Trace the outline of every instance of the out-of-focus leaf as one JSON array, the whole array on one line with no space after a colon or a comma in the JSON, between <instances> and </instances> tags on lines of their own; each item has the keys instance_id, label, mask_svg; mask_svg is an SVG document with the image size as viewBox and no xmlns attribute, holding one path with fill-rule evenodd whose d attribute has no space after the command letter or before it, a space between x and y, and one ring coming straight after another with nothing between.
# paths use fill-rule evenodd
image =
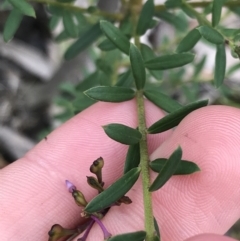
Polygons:
<instances>
[{"instance_id":1,"label":"out-of-focus leaf","mask_svg":"<svg viewBox=\"0 0 240 241\"><path fill-rule=\"evenodd\" d=\"M182 3L182 0L167 0L165 3L166 8L172 8L181 7Z\"/></svg>"},{"instance_id":2,"label":"out-of-focus leaf","mask_svg":"<svg viewBox=\"0 0 240 241\"><path fill-rule=\"evenodd\" d=\"M131 19L130 15L127 15L121 22L119 28L122 33L128 38L131 38L134 28L133 23L131 20Z\"/></svg>"},{"instance_id":3,"label":"out-of-focus leaf","mask_svg":"<svg viewBox=\"0 0 240 241\"><path fill-rule=\"evenodd\" d=\"M184 118L190 113L195 110L205 106L208 104L208 100L204 100L200 101L197 101L182 107L164 117L158 121L148 128L148 133L153 134L160 133L170 129L178 125L182 120Z\"/></svg>"},{"instance_id":4,"label":"out-of-focus leaf","mask_svg":"<svg viewBox=\"0 0 240 241\"><path fill-rule=\"evenodd\" d=\"M116 236L111 237L111 238L107 240L110 241L144 241L146 236L146 232L144 231L139 231L137 232L121 234Z\"/></svg>"},{"instance_id":5,"label":"out-of-focus leaf","mask_svg":"<svg viewBox=\"0 0 240 241\"><path fill-rule=\"evenodd\" d=\"M194 77L197 77L202 70L206 61L206 55L204 55L200 61L195 65L194 74L193 73Z\"/></svg>"},{"instance_id":6,"label":"out-of-focus leaf","mask_svg":"<svg viewBox=\"0 0 240 241\"><path fill-rule=\"evenodd\" d=\"M141 36L142 35L144 35L146 31L150 26L151 21L154 15L154 4L153 0L147 0L145 4L143 5L142 10L140 14L139 19L136 30L136 33Z\"/></svg>"},{"instance_id":7,"label":"out-of-focus leaf","mask_svg":"<svg viewBox=\"0 0 240 241\"><path fill-rule=\"evenodd\" d=\"M197 28L200 33L205 39L214 44L220 44L224 43L224 39L222 35L216 30L210 27L206 26L202 26Z\"/></svg>"},{"instance_id":8,"label":"out-of-focus leaf","mask_svg":"<svg viewBox=\"0 0 240 241\"><path fill-rule=\"evenodd\" d=\"M201 35L197 29L194 29L190 31L182 40L179 44L176 50L177 54L178 53L186 52L192 49L201 38Z\"/></svg>"},{"instance_id":9,"label":"out-of-focus leaf","mask_svg":"<svg viewBox=\"0 0 240 241\"><path fill-rule=\"evenodd\" d=\"M144 91L144 94L146 97L148 99L156 105L167 112L171 113L182 107L184 107L176 101L171 98L168 96L162 93L157 90L150 89Z\"/></svg>"},{"instance_id":10,"label":"out-of-focus leaf","mask_svg":"<svg viewBox=\"0 0 240 241\"><path fill-rule=\"evenodd\" d=\"M102 41L98 46L102 51L110 51L116 49L116 46L108 39L106 39Z\"/></svg>"},{"instance_id":11,"label":"out-of-focus leaf","mask_svg":"<svg viewBox=\"0 0 240 241\"><path fill-rule=\"evenodd\" d=\"M226 74L226 76L230 76L232 74L236 71L240 69L240 63L236 63L238 64L235 64L229 68Z\"/></svg>"},{"instance_id":12,"label":"out-of-focus leaf","mask_svg":"<svg viewBox=\"0 0 240 241\"><path fill-rule=\"evenodd\" d=\"M225 77L226 63L226 58L225 45L223 44L219 44L221 45L217 45L217 50L215 60L215 64L214 79L214 83L217 88L221 86L223 82Z\"/></svg>"},{"instance_id":13,"label":"out-of-focus leaf","mask_svg":"<svg viewBox=\"0 0 240 241\"><path fill-rule=\"evenodd\" d=\"M149 60L145 62L145 67L152 70L162 70L180 67L185 65L193 61L195 55L190 53L180 53L178 54L166 55L158 57L154 59Z\"/></svg>"},{"instance_id":14,"label":"out-of-focus leaf","mask_svg":"<svg viewBox=\"0 0 240 241\"><path fill-rule=\"evenodd\" d=\"M181 147L178 147L171 155L168 160L165 164L156 178L148 190L152 192L157 190L161 188L171 177L175 172L177 170L179 163L180 165L182 155L182 151Z\"/></svg>"},{"instance_id":15,"label":"out-of-focus leaf","mask_svg":"<svg viewBox=\"0 0 240 241\"><path fill-rule=\"evenodd\" d=\"M213 0L212 15L212 25L213 27L217 26L220 20L221 16L222 6L223 8L224 2L227 0Z\"/></svg>"},{"instance_id":16,"label":"out-of-focus leaf","mask_svg":"<svg viewBox=\"0 0 240 241\"><path fill-rule=\"evenodd\" d=\"M188 25L187 21L184 19L183 19L182 15L175 15L166 11L163 11L159 12L155 12L155 16L169 23L174 26L177 30L181 31L185 31L187 29Z\"/></svg>"},{"instance_id":17,"label":"out-of-focus leaf","mask_svg":"<svg viewBox=\"0 0 240 241\"><path fill-rule=\"evenodd\" d=\"M237 35L240 34L240 29L225 28L220 28L219 26L219 31L226 37L232 39Z\"/></svg>"},{"instance_id":18,"label":"out-of-focus leaf","mask_svg":"<svg viewBox=\"0 0 240 241\"><path fill-rule=\"evenodd\" d=\"M139 143L132 145L129 146L125 162L124 169L124 173L126 173L132 169L133 168L138 167L138 166L140 162L140 150Z\"/></svg>"},{"instance_id":19,"label":"out-of-focus leaf","mask_svg":"<svg viewBox=\"0 0 240 241\"><path fill-rule=\"evenodd\" d=\"M130 46L130 54L129 52L130 57L131 67L133 76L134 76L135 83L138 90L143 89L145 84L146 79L146 75L144 63L140 52L136 46L132 44Z\"/></svg>"},{"instance_id":20,"label":"out-of-focus leaf","mask_svg":"<svg viewBox=\"0 0 240 241\"><path fill-rule=\"evenodd\" d=\"M93 73L89 75L83 80L78 84L76 86L76 90L79 91L84 91L94 86L99 85L99 81L98 76L99 72L97 71L93 72Z\"/></svg>"},{"instance_id":21,"label":"out-of-focus leaf","mask_svg":"<svg viewBox=\"0 0 240 241\"><path fill-rule=\"evenodd\" d=\"M54 15L53 15L50 20L49 25L50 30L54 30L59 22L60 18L58 16Z\"/></svg>"},{"instance_id":22,"label":"out-of-focus leaf","mask_svg":"<svg viewBox=\"0 0 240 241\"><path fill-rule=\"evenodd\" d=\"M129 88L124 87L112 86L96 86L98 87L94 87L84 92L84 94L85 94L89 97L96 100L108 102L120 102L129 100L134 98L135 94L135 91Z\"/></svg>"},{"instance_id":23,"label":"out-of-focus leaf","mask_svg":"<svg viewBox=\"0 0 240 241\"><path fill-rule=\"evenodd\" d=\"M47 8L47 9L51 14L61 17L63 15L63 11L64 11L62 7L49 5Z\"/></svg>"},{"instance_id":24,"label":"out-of-focus leaf","mask_svg":"<svg viewBox=\"0 0 240 241\"><path fill-rule=\"evenodd\" d=\"M138 179L141 169L138 167L132 169L115 182L109 187L102 192L90 201L84 210L85 212L90 213L98 212L105 209L113 204L117 201L129 191Z\"/></svg>"},{"instance_id":25,"label":"out-of-focus leaf","mask_svg":"<svg viewBox=\"0 0 240 241\"><path fill-rule=\"evenodd\" d=\"M74 20L74 16L70 12L65 10L63 13L63 21L64 27L66 31L70 37L75 38L78 36L78 26L76 26Z\"/></svg>"},{"instance_id":26,"label":"out-of-focus leaf","mask_svg":"<svg viewBox=\"0 0 240 241\"><path fill-rule=\"evenodd\" d=\"M119 49L123 52L128 55L129 53L130 43L126 36L117 28L112 24L111 23L104 20L103 19L100 23L101 29L108 39Z\"/></svg>"},{"instance_id":27,"label":"out-of-focus leaf","mask_svg":"<svg viewBox=\"0 0 240 241\"><path fill-rule=\"evenodd\" d=\"M130 87L132 86L134 81L131 70L130 69L124 73L120 75L115 86Z\"/></svg>"},{"instance_id":28,"label":"out-of-focus leaf","mask_svg":"<svg viewBox=\"0 0 240 241\"><path fill-rule=\"evenodd\" d=\"M59 43L60 42L64 41L70 38L70 37L66 31L64 29L62 32L55 37L55 41Z\"/></svg>"},{"instance_id":29,"label":"out-of-focus leaf","mask_svg":"<svg viewBox=\"0 0 240 241\"><path fill-rule=\"evenodd\" d=\"M104 72L107 76L108 76L112 75L113 71L112 65L108 64L107 60L103 59L104 58L100 58L96 60L96 64L97 68Z\"/></svg>"},{"instance_id":30,"label":"out-of-focus leaf","mask_svg":"<svg viewBox=\"0 0 240 241\"><path fill-rule=\"evenodd\" d=\"M95 103L96 103L96 101L87 97L87 96L82 93L78 93L77 97L76 97L72 103L74 110L74 112L75 114L80 112L89 107Z\"/></svg>"},{"instance_id":31,"label":"out-of-focus leaf","mask_svg":"<svg viewBox=\"0 0 240 241\"><path fill-rule=\"evenodd\" d=\"M76 1L74 0L57 0L57 2L66 3L70 3Z\"/></svg>"},{"instance_id":32,"label":"out-of-focus leaf","mask_svg":"<svg viewBox=\"0 0 240 241\"><path fill-rule=\"evenodd\" d=\"M29 3L24 0L8 0L11 4L23 14L28 16L36 18L36 16L34 8Z\"/></svg>"},{"instance_id":33,"label":"out-of-focus leaf","mask_svg":"<svg viewBox=\"0 0 240 241\"><path fill-rule=\"evenodd\" d=\"M196 163L184 160L181 160L181 161L178 167L174 173L174 175L186 175L194 173L200 171L200 169ZM168 160L165 158L159 158L149 163L149 165L153 171L158 172L160 172Z\"/></svg>"},{"instance_id":34,"label":"out-of-focus leaf","mask_svg":"<svg viewBox=\"0 0 240 241\"><path fill-rule=\"evenodd\" d=\"M23 16L23 15L19 10L14 8L9 15L5 24L3 34L4 41L6 42L10 41L13 37L19 26L22 20Z\"/></svg>"},{"instance_id":35,"label":"out-of-focus leaf","mask_svg":"<svg viewBox=\"0 0 240 241\"><path fill-rule=\"evenodd\" d=\"M141 50L142 56L144 60L145 61L156 58L156 57L152 49L148 46L144 44L141 44ZM149 72L154 78L158 80L162 79L163 72L161 71L159 71L149 70Z\"/></svg>"},{"instance_id":36,"label":"out-of-focus leaf","mask_svg":"<svg viewBox=\"0 0 240 241\"><path fill-rule=\"evenodd\" d=\"M81 34L80 38L69 47L64 55L65 59L71 59L75 57L81 52L89 46L94 42L96 41L99 36L100 38L101 32L98 22L97 24L96 24L92 26L87 30L85 32Z\"/></svg>"}]
</instances>

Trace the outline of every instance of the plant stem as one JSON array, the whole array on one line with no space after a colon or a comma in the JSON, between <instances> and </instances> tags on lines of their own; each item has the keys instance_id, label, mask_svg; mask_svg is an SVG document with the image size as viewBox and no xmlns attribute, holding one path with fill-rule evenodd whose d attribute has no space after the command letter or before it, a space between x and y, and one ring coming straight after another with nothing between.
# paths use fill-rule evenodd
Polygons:
<instances>
[{"instance_id":1,"label":"plant stem","mask_svg":"<svg viewBox=\"0 0 240 241\"><path fill-rule=\"evenodd\" d=\"M149 158L147 140L147 131L145 116L145 112L144 99L143 90L137 90L136 95L137 106L138 118L138 128L141 134L142 134L142 138L139 143L140 147L140 162L142 181L143 193L144 215L145 226L146 236L145 241L153 241L155 236L154 219L153 215L152 200L152 195L150 191L149 193L150 181ZM142 0L130 0L130 6L132 21L134 26L133 33L135 45L140 49L140 37L136 34L136 30L140 13L142 8Z\"/></svg>"},{"instance_id":2,"label":"plant stem","mask_svg":"<svg viewBox=\"0 0 240 241\"><path fill-rule=\"evenodd\" d=\"M139 144L140 144L140 163L142 179L143 193L144 208L145 222L145 230L147 234L145 240L148 241L153 241L155 236L154 220L153 216L152 201L152 196L150 191L149 193L150 181L149 161L149 157L147 143L147 134L146 129L145 112L144 101L143 92L142 90L138 90L136 95L138 114L138 128L142 135L142 138Z\"/></svg>"},{"instance_id":3,"label":"plant stem","mask_svg":"<svg viewBox=\"0 0 240 241\"><path fill-rule=\"evenodd\" d=\"M83 13L89 13L88 10L89 9L79 7L72 4L67 3L63 3L51 0L26 0L29 2L35 2L49 5L61 8L64 10L68 10L72 12ZM111 13L99 10L100 9L97 9L93 12L91 12L91 15L101 16L102 17L112 20L120 21L123 17L124 16L120 13Z\"/></svg>"}]
</instances>

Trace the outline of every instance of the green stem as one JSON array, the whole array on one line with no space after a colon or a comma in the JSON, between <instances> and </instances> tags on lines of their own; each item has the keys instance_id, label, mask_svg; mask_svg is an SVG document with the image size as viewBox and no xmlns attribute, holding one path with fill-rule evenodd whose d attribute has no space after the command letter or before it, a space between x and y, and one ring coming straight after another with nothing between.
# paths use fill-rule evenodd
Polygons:
<instances>
[{"instance_id":1,"label":"green stem","mask_svg":"<svg viewBox=\"0 0 240 241\"><path fill-rule=\"evenodd\" d=\"M153 215L152 200L152 195L150 191L149 193L150 181L149 160L148 148L147 143L147 137L145 115L144 99L142 90L138 90L136 95L138 114L138 128L142 135L142 138L139 144L140 144L140 163L142 179L143 193L144 208L145 220L145 230L147 234L145 241L153 241L155 236L154 219Z\"/></svg>"},{"instance_id":2,"label":"green stem","mask_svg":"<svg viewBox=\"0 0 240 241\"><path fill-rule=\"evenodd\" d=\"M68 10L72 12L83 13L88 13L89 15L88 9L79 7L68 3L61 3L56 1L50 0L26 0L29 2L35 2L49 5L62 8L65 10ZM99 10L100 9L96 9L96 11L92 12L91 11L91 15L94 15L99 16L112 20L120 21L123 17L124 16L120 13L111 13Z\"/></svg>"},{"instance_id":3,"label":"green stem","mask_svg":"<svg viewBox=\"0 0 240 241\"><path fill-rule=\"evenodd\" d=\"M154 241L155 234L154 221L152 203L152 195L150 191L149 193L150 181L149 158L148 148L147 141L147 131L145 116L145 112L144 99L143 90L137 90L136 96L138 116L138 128L141 134L142 134L142 138L139 144L140 146L140 163L142 180L143 194L144 213L145 221L146 241ZM136 29L141 9L142 9L142 0L130 0L131 15L134 28L133 33L135 45L140 49L140 38L136 33Z\"/></svg>"}]
</instances>

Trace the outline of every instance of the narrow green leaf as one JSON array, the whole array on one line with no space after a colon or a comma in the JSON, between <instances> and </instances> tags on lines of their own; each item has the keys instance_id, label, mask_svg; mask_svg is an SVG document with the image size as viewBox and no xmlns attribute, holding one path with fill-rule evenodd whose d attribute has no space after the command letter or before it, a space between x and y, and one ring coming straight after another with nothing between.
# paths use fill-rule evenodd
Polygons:
<instances>
[{"instance_id":1,"label":"narrow green leaf","mask_svg":"<svg viewBox=\"0 0 240 241\"><path fill-rule=\"evenodd\" d=\"M72 101L72 104L74 111L75 114L80 112L89 107L95 103L97 102L89 98L85 95L82 93L78 93L77 97Z\"/></svg>"},{"instance_id":2,"label":"narrow green leaf","mask_svg":"<svg viewBox=\"0 0 240 241\"><path fill-rule=\"evenodd\" d=\"M186 175L194 173L200 171L200 169L196 163L184 160L181 160L181 161L177 169L174 173L174 175ZM160 172L168 160L165 158L159 158L149 163L149 165L153 171L158 172Z\"/></svg>"},{"instance_id":3,"label":"narrow green leaf","mask_svg":"<svg viewBox=\"0 0 240 241\"><path fill-rule=\"evenodd\" d=\"M98 87L94 87L84 92L84 94L85 94L89 97L96 100L108 102L120 102L129 100L134 98L135 94L135 91L129 88L124 87L110 86L96 86Z\"/></svg>"},{"instance_id":4,"label":"narrow green leaf","mask_svg":"<svg viewBox=\"0 0 240 241\"><path fill-rule=\"evenodd\" d=\"M52 31L56 28L58 24L60 19L59 16L55 15L53 15L50 20L49 25L50 30L52 30Z\"/></svg>"},{"instance_id":5,"label":"narrow green leaf","mask_svg":"<svg viewBox=\"0 0 240 241\"><path fill-rule=\"evenodd\" d=\"M182 155L182 151L181 147L178 147L171 155L168 160L165 164L160 172L150 187L149 190L151 192L155 191L161 188L171 177L175 172L177 170L179 163L180 165Z\"/></svg>"},{"instance_id":6,"label":"narrow green leaf","mask_svg":"<svg viewBox=\"0 0 240 241\"><path fill-rule=\"evenodd\" d=\"M182 4L181 7L182 11L189 17L195 19L196 19L195 12L193 12L191 8L190 10L189 7L184 4Z\"/></svg>"},{"instance_id":7,"label":"narrow green leaf","mask_svg":"<svg viewBox=\"0 0 240 241\"><path fill-rule=\"evenodd\" d=\"M23 14L28 16L36 18L35 11L33 7L29 3L24 0L8 0L11 4Z\"/></svg>"},{"instance_id":8,"label":"narrow green leaf","mask_svg":"<svg viewBox=\"0 0 240 241\"><path fill-rule=\"evenodd\" d=\"M113 123L105 126L103 126L105 132L110 138L123 144L129 145L138 144L142 137L141 133L137 130L132 128L125 125Z\"/></svg>"},{"instance_id":9,"label":"narrow green leaf","mask_svg":"<svg viewBox=\"0 0 240 241\"><path fill-rule=\"evenodd\" d=\"M146 97L148 99L156 105L167 112L171 113L182 107L184 107L176 101L171 98L168 96L162 93L157 90L150 89L144 91L144 94Z\"/></svg>"},{"instance_id":10,"label":"narrow green leaf","mask_svg":"<svg viewBox=\"0 0 240 241\"><path fill-rule=\"evenodd\" d=\"M108 63L107 59L100 58L96 60L96 65L97 69L98 69L104 72L107 76L111 76L113 73L113 69L112 65Z\"/></svg>"},{"instance_id":11,"label":"narrow green leaf","mask_svg":"<svg viewBox=\"0 0 240 241\"><path fill-rule=\"evenodd\" d=\"M14 8L9 15L5 24L3 34L4 41L6 42L10 41L13 37L19 26L22 20L23 16L23 15L19 10Z\"/></svg>"},{"instance_id":12,"label":"narrow green leaf","mask_svg":"<svg viewBox=\"0 0 240 241\"><path fill-rule=\"evenodd\" d=\"M205 106L208 104L208 100L203 100L201 101L197 101L182 107L182 108L177 109L176 111L169 114L158 121L148 128L148 133L153 134L163 132L172 128L178 125L182 120L184 118L190 113L195 110Z\"/></svg>"},{"instance_id":13,"label":"narrow green leaf","mask_svg":"<svg viewBox=\"0 0 240 241\"><path fill-rule=\"evenodd\" d=\"M99 75L99 71L96 71L85 77L81 82L76 85L76 89L77 91L81 91L81 92L93 87L97 85L99 85L99 81L97 80L99 80L98 75Z\"/></svg>"},{"instance_id":14,"label":"narrow green leaf","mask_svg":"<svg viewBox=\"0 0 240 241\"><path fill-rule=\"evenodd\" d=\"M114 25L107 21L103 20L101 20L100 23L101 29L108 39L119 49L123 52L128 55L129 53L130 43L126 36L117 28Z\"/></svg>"},{"instance_id":15,"label":"narrow green leaf","mask_svg":"<svg viewBox=\"0 0 240 241\"><path fill-rule=\"evenodd\" d=\"M98 23L92 26L83 33L81 34L80 38L69 47L66 52L64 56L67 60L71 59L75 57L81 52L89 46L94 42L95 42L98 37L100 37L101 33L101 31Z\"/></svg>"},{"instance_id":16,"label":"narrow green leaf","mask_svg":"<svg viewBox=\"0 0 240 241\"><path fill-rule=\"evenodd\" d=\"M63 15L64 9L61 7L49 5L48 7L47 5L47 10L53 15L55 15L61 17Z\"/></svg>"},{"instance_id":17,"label":"narrow green leaf","mask_svg":"<svg viewBox=\"0 0 240 241\"><path fill-rule=\"evenodd\" d=\"M139 232L127 233L123 234L112 237L109 239L107 240L110 241L144 241L146 236L146 232L144 231L137 231Z\"/></svg>"},{"instance_id":18,"label":"narrow green leaf","mask_svg":"<svg viewBox=\"0 0 240 241\"><path fill-rule=\"evenodd\" d=\"M110 51L116 49L116 46L108 39L106 39L102 41L98 46L102 51Z\"/></svg>"},{"instance_id":19,"label":"narrow green leaf","mask_svg":"<svg viewBox=\"0 0 240 241\"><path fill-rule=\"evenodd\" d=\"M133 86L134 81L131 70L130 69L124 73L120 75L115 86L129 87Z\"/></svg>"},{"instance_id":20,"label":"narrow green leaf","mask_svg":"<svg viewBox=\"0 0 240 241\"><path fill-rule=\"evenodd\" d=\"M150 61L145 62L145 67L152 70L162 70L180 67L189 63L192 62L195 56L194 54L188 53L180 53L178 54L166 55L158 57L154 59L148 60Z\"/></svg>"},{"instance_id":21,"label":"narrow green leaf","mask_svg":"<svg viewBox=\"0 0 240 241\"><path fill-rule=\"evenodd\" d=\"M141 44L141 53L143 58L145 62L151 59L157 58L156 57L152 49L148 46L144 44ZM158 80L162 79L163 72L161 71L159 71L149 70L149 72L154 78Z\"/></svg>"},{"instance_id":22,"label":"narrow green leaf","mask_svg":"<svg viewBox=\"0 0 240 241\"><path fill-rule=\"evenodd\" d=\"M139 19L136 30L137 35L141 35L140 36L145 34L146 30L150 27L151 21L154 15L154 1L152 0L147 0L145 4L143 6L140 14Z\"/></svg>"},{"instance_id":23,"label":"narrow green leaf","mask_svg":"<svg viewBox=\"0 0 240 241\"><path fill-rule=\"evenodd\" d=\"M228 70L226 74L228 76L232 75L234 72L240 69L240 63L235 63L237 64L232 65Z\"/></svg>"},{"instance_id":24,"label":"narrow green leaf","mask_svg":"<svg viewBox=\"0 0 240 241\"><path fill-rule=\"evenodd\" d=\"M75 25L74 20L72 13L69 12L65 10L63 13L63 24L66 31L70 37L75 38L78 36L78 26Z\"/></svg>"},{"instance_id":25,"label":"narrow green leaf","mask_svg":"<svg viewBox=\"0 0 240 241\"><path fill-rule=\"evenodd\" d=\"M144 60L144 61L148 61L148 60L156 58L156 56L154 52L149 46L145 44L141 44L141 50L140 48L142 56Z\"/></svg>"},{"instance_id":26,"label":"narrow green leaf","mask_svg":"<svg viewBox=\"0 0 240 241\"><path fill-rule=\"evenodd\" d=\"M167 9L168 7L169 9L172 8L181 7L182 4L182 0L168 0L164 3Z\"/></svg>"},{"instance_id":27,"label":"narrow green leaf","mask_svg":"<svg viewBox=\"0 0 240 241\"><path fill-rule=\"evenodd\" d=\"M182 39L177 48L176 51L178 53L186 52L192 49L200 39L201 38L201 34L200 33L197 29L194 29L192 30Z\"/></svg>"},{"instance_id":28,"label":"narrow green leaf","mask_svg":"<svg viewBox=\"0 0 240 241\"><path fill-rule=\"evenodd\" d=\"M56 36L54 40L59 43L63 41L68 40L70 37L66 31L64 30Z\"/></svg>"},{"instance_id":29,"label":"narrow green leaf","mask_svg":"<svg viewBox=\"0 0 240 241\"><path fill-rule=\"evenodd\" d=\"M223 8L224 2L227 0L213 0L212 15L212 25L213 27L217 26L220 20L221 16L222 6Z\"/></svg>"},{"instance_id":30,"label":"narrow green leaf","mask_svg":"<svg viewBox=\"0 0 240 241\"><path fill-rule=\"evenodd\" d=\"M70 3L76 1L74 0L57 0L57 2L66 3Z\"/></svg>"},{"instance_id":31,"label":"narrow green leaf","mask_svg":"<svg viewBox=\"0 0 240 241\"><path fill-rule=\"evenodd\" d=\"M180 14L180 16L166 11L163 11L159 12L155 12L155 16L169 23L177 29L177 30L182 31L186 31L186 30L188 27L188 23Z\"/></svg>"},{"instance_id":32,"label":"narrow green leaf","mask_svg":"<svg viewBox=\"0 0 240 241\"><path fill-rule=\"evenodd\" d=\"M155 218L154 216L154 226L157 236L160 237L160 230L156 219Z\"/></svg>"},{"instance_id":33,"label":"narrow green leaf","mask_svg":"<svg viewBox=\"0 0 240 241\"><path fill-rule=\"evenodd\" d=\"M202 70L206 61L206 56L205 54L202 58L195 66L194 72L193 76L196 78Z\"/></svg>"},{"instance_id":34,"label":"narrow green leaf","mask_svg":"<svg viewBox=\"0 0 240 241\"><path fill-rule=\"evenodd\" d=\"M141 169L138 167L132 169L115 182L105 190L90 201L84 210L85 212L90 213L98 212L110 206L120 199L123 196L129 191L138 179Z\"/></svg>"},{"instance_id":35,"label":"narrow green leaf","mask_svg":"<svg viewBox=\"0 0 240 241\"><path fill-rule=\"evenodd\" d=\"M223 82L225 77L226 63L226 58L225 45L223 44L219 45L217 45L217 50L215 60L215 64L214 79L214 83L217 88L221 86Z\"/></svg>"},{"instance_id":36,"label":"narrow green leaf","mask_svg":"<svg viewBox=\"0 0 240 241\"><path fill-rule=\"evenodd\" d=\"M130 46L130 53L129 51L131 65L132 71L137 89L139 90L144 88L145 83L146 79L146 75L144 63L140 52L136 46L132 44Z\"/></svg>"},{"instance_id":37,"label":"narrow green leaf","mask_svg":"<svg viewBox=\"0 0 240 241\"><path fill-rule=\"evenodd\" d=\"M216 30L207 26L202 26L197 28L200 33L205 39L214 44L220 44L224 43L224 37Z\"/></svg>"},{"instance_id":38,"label":"narrow green leaf","mask_svg":"<svg viewBox=\"0 0 240 241\"><path fill-rule=\"evenodd\" d=\"M132 145L129 146L125 162L124 170L124 174L131 170L133 168L138 167L138 166L140 162L140 150L139 143Z\"/></svg>"}]
</instances>

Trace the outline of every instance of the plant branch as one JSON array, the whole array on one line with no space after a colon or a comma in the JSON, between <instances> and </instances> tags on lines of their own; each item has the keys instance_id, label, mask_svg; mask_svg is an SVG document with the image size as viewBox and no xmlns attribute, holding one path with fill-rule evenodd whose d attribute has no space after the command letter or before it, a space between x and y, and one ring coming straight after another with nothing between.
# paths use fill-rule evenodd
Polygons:
<instances>
[{"instance_id":1,"label":"plant branch","mask_svg":"<svg viewBox=\"0 0 240 241\"><path fill-rule=\"evenodd\" d=\"M106 18L110 20L114 20L119 21L123 18L123 14L119 13L111 13L99 10L100 9L97 9L93 12L89 13L88 9L72 5L73 4L65 3L61 3L56 1L50 0L26 0L29 2L33 2L45 4L57 7L62 8L65 10L68 10L72 12L81 13L86 13L97 16Z\"/></svg>"},{"instance_id":2,"label":"plant branch","mask_svg":"<svg viewBox=\"0 0 240 241\"><path fill-rule=\"evenodd\" d=\"M139 143L140 147L140 163L142 180L143 194L144 214L145 220L146 241L154 241L155 234L154 221L152 203L152 195L150 191L149 193L150 181L149 158L147 140L147 131L145 116L145 112L144 99L143 90L137 90L136 96L138 116L138 128L141 134L142 134L142 138ZM130 4L131 16L134 28L133 33L135 45L140 49L140 39L136 32L138 22L140 13L142 8L142 0L130 0Z\"/></svg>"},{"instance_id":3,"label":"plant branch","mask_svg":"<svg viewBox=\"0 0 240 241\"><path fill-rule=\"evenodd\" d=\"M147 143L147 134L146 130L145 111L144 102L143 91L138 89L136 97L137 101L138 117L138 128L142 135L142 138L139 144L140 144L140 163L142 179L143 191L144 208L145 218L145 229L147 234L145 240L148 241L153 241L154 239L155 234L154 221L152 205L152 195L150 191L149 193L150 181L149 161L149 157Z\"/></svg>"}]
</instances>

